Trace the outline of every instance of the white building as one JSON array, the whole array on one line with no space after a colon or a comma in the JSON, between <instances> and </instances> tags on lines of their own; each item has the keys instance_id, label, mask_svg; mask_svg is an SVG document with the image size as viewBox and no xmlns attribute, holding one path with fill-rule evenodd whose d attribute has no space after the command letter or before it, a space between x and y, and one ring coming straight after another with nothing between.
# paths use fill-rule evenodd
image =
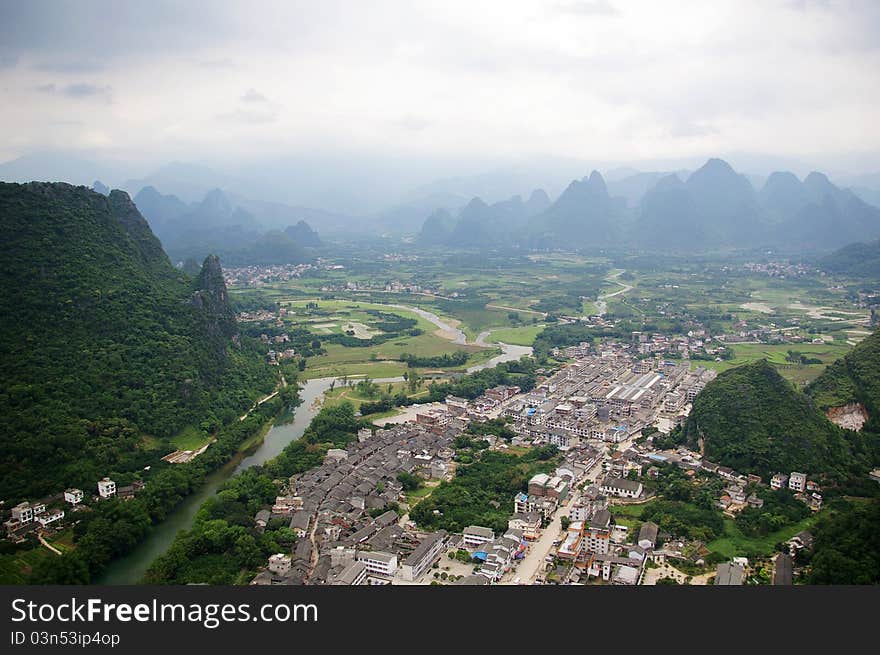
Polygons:
<instances>
[{"instance_id":1,"label":"white building","mask_svg":"<svg viewBox=\"0 0 880 655\"><path fill-rule=\"evenodd\" d=\"M369 574L376 574L389 577L393 576L397 570L398 564L397 556L390 553L379 551L358 551L356 557L358 562L362 562Z\"/></svg>"},{"instance_id":2,"label":"white building","mask_svg":"<svg viewBox=\"0 0 880 655\"><path fill-rule=\"evenodd\" d=\"M64 491L64 500L70 504L75 506L81 502L84 496L83 491L79 489L75 488L70 488Z\"/></svg>"},{"instance_id":3,"label":"white building","mask_svg":"<svg viewBox=\"0 0 880 655\"><path fill-rule=\"evenodd\" d=\"M40 525L44 527L56 521L63 519L65 515L64 511L60 509L57 509L50 512L44 512L36 516L35 519Z\"/></svg>"},{"instance_id":4,"label":"white building","mask_svg":"<svg viewBox=\"0 0 880 655\"><path fill-rule=\"evenodd\" d=\"M101 498L109 498L116 495L116 483L107 477L97 482L98 493Z\"/></svg>"},{"instance_id":5,"label":"white building","mask_svg":"<svg viewBox=\"0 0 880 655\"><path fill-rule=\"evenodd\" d=\"M771 489L776 490L781 489L786 487L788 482L788 476L783 473L777 473L771 477L770 484Z\"/></svg>"},{"instance_id":6,"label":"white building","mask_svg":"<svg viewBox=\"0 0 880 655\"><path fill-rule=\"evenodd\" d=\"M796 492L805 492L807 476L805 473L795 472L791 472L789 479L789 489L790 489Z\"/></svg>"},{"instance_id":7,"label":"white building","mask_svg":"<svg viewBox=\"0 0 880 655\"><path fill-rule=\"evenodd\" d=\"M469 526L463 530L463 544L468 548L475 548L487 542L493 541L495 537L494 532L489 528L481 526Z\"/></svg>"},{"instance_id":8,"label":"white building","mask_svg":"<svg viewBox=\"0 0 880 655\"><path fill-rule=\"evenodd\" d=\"M423 540L402 563L400 570L400 574L403 579L409 581L416 581L423 575L444 551L447 541L447 533L442 530L430 535Z\"/></svg>"},{"instance_id":9,"label":"white building","mask_svg":"<svg viewBox=\"0 0 880 655\"><path fill-rule=\"evenodd\" d=\"M638 498L642 493L643 487L641 482L621 478L611 477L607 477L602 484L601 489L606 494L623 498Z\"/></svg>"}]
</instances>

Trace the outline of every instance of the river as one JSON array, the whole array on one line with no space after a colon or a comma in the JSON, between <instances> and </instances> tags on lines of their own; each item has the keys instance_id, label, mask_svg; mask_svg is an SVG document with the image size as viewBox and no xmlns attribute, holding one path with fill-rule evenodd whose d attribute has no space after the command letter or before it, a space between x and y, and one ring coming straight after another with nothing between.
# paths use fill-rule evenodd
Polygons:
<instances>
[{"instance_id":1,"label":"river","mask_svg":"<svg viewBox=\"0 0 880 655\"><path fill-rule=\"evenodd\" d=\"M143 577L152 562L168 549L180 531L190 529L195 515L204 502L216 493L225 481L234 475L248 468L265 463L278 455L291 442L301 437L320 408L320 400L337 377L311 379L304 383L300 390L301 403L297 409L291 422L273 425L258 446L249 454L239 454L224 466L207 476L202 486L195 492L187 497L159 524L154 527L143 542L127 555L112 562L94 582L98 584L116 585L137 584ZM499 344L503 353L483 363L468 368L467 373L493 367L502 362L516 360L533 352L530 347ZM418 314L445 332L452 341L459 344L466 344L466 336L462 331L447 324L434 314L412 307L395 305ZM491 333L483 332L477 337L476 345L491 347L485 340ZM402 377L375 379L378 384L403 381Z\"/></svg>"}]
</instances>

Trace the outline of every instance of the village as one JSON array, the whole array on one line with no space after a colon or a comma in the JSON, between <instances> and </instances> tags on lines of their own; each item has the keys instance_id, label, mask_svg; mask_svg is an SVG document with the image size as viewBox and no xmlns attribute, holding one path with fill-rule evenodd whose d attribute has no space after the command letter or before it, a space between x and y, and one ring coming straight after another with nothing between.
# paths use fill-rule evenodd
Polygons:
<instances>
[{"instance_id":1,"label":"village","mask_svg":"<svg viewBox=\"0 0 880 655\"><path fill-rule=\"evenodd\" d=\"M274 554L251 584L409 585L414 584L655 584L661 570L685 580L669 563L703 564L704 547L660 532L658 524L645 520L636 532L615 519L619 509L652 499L651 482L674 468L688 477L709 476L720 482L716 504L729 518L746 508L764 504L754 489L787 487L814 512L821 507L820 488L803 471L780 472L767 482L705 460L700 453L684 447L660 448L653 442L686 420L693 400L716 372L659 356L638 358L656 341L635 336L630 343L581 344L557 353L573 360L527 392L508 386L493 387L474 400L449 396L442 402L412 407L398 419L379 419L377 427L360 429L357 441L345 449L331 449L321 466L283 481L274 504L258 511L253 520L259 530L275 519L286 520L298 539L292 552ZM473 423L501 418L516 435L509 439L480 434L491 451L552 446L558 451L554 470L532 476L527 487L510 498L508 528L500 531L481 525L466 526L456 533L423 530L408 515L403 478L417 475L428 488L453 478L457 467L455 441ZM744 584L750 563L740 557L721 562L710 574L695 577L693 583ZM774 582L791 585L791 557L778 555ZM789 544L795 550L811 538L806 532Z\"/></svg>"}]
</instances>

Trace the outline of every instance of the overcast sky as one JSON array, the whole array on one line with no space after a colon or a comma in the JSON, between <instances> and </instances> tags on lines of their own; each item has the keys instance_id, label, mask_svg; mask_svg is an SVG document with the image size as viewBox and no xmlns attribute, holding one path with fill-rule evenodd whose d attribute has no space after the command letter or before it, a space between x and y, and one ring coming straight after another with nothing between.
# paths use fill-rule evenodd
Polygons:
<instances>
[{"instance_id":1,"label":"overcast sky","mask_svg":"<svg viewBox=\"0 0 880 655\"><path fill-rule=\"evenodd\" d=\"M103 157L156 162L249 160L295 153L360 152L419 157L513 159L543 155L615 162L705 156L727 152L765 153L814 161L847 159L876 167L880 150L880 1L844 2L551 0L547 2L454 0L390 2L289 1L123 2L0 0L0 161L41 149L79 150Z\"/></svg>"}]
</instances>

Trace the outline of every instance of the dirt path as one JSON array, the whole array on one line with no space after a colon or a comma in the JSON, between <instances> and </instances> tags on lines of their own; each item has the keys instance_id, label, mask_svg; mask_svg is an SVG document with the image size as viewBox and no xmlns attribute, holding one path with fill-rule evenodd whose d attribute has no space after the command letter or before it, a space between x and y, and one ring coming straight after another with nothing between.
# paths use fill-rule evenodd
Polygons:
<instances>
[{"instance_id":1,"label":"dirt path","mask_svg":"<svg viewBox=\"0 0 880 655\"><path fill-rule=\"evenodd\" d=\"M493 304L486 304L485 307L490 308L500 309L510 311L522 313L532 314L541 316L545 318L547 317L547 313L539 311L506 306Z\"/></svg>"},{"instance_id":2,"label":"dirt path","mask_svg":"<svg viewBox=\"0 0 880 655\"><path fill-rule=\"evenodd\" d=\"M40 543L55 554L61 557L62 552L58 549L53 546L45 540L42 534L38 533L37 536Z\"/></svg>"}]
</instances>

